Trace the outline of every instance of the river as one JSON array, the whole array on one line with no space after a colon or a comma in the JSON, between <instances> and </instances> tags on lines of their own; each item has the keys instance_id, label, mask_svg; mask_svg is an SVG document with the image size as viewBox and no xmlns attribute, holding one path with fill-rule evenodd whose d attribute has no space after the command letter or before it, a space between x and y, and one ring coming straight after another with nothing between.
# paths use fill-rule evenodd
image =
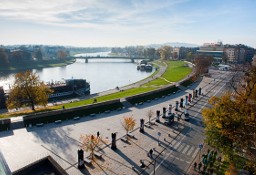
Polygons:
<instances>
[{"instance_id":1,"label":"river","mask_svg":"<svg viewBox=\"0 0 256 175\"><path fill-rule=\"evenodd\" d=\"M78 58L75 63L62 67L54 67L39 69L33 69L33 72L35 72L39 75L40 79L46 82L57 81L62 81L65 79L80 79L78 78L86 79L90 84L91 90L91 94L92 94L116 88L117 86L121 87L139 81L149 76L154 72L147 72L137 71L137 63L131 63L131 59L93 59L86 63L84 59L80 59ZM6 91L12 83L14 79L14 73L4 73L6 74L0 73L0 86L3 86ZM91 54L84 53L88 56L93 56L89 54L100 55L97 53L89 53ZM107 55L100 54L102 57Z\"/></svg>"}]
</instances>

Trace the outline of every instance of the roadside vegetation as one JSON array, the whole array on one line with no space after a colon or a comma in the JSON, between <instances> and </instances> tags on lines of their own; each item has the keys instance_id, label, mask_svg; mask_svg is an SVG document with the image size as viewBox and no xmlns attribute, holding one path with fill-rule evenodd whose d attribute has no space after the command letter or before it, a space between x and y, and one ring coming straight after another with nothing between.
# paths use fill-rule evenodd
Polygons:
<instances>
[{"instance_id":1,"label":"roadside vegetation","mask_svg":"<svg viewBox=\"0 0 256 175\"><path fill-rule=\"evenodd\" d=\"M220 97L213 97L208 101L212 108L206 108L202 110L203 119L205 126L206 142L211 146L220 150L225 157L229 164L234 166L234 168L242 168L247 170L255 174L256 172L256 119L256 66L244 66L231 78L230 85L232 91ZM243 160L241 159L243 156Z\"/></svg>"}]
</instances>

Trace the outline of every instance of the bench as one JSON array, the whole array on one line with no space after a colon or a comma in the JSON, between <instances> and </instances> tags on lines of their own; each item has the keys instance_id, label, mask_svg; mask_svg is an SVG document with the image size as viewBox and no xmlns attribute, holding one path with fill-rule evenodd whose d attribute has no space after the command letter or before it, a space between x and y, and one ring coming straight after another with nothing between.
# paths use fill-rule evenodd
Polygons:
<instances>
[{"instance_id":1,"label":"bench","mask_svg":"<svg viewBox=\"0 0 256 175\"><path fill-rule=\"evenodd\" d=\"M84 162L87 164L91 164L92 162L92 160L87 158L84 158Z\"/></svg>"},{"instance_id":2,"label":"bench","mask_svg":"<svg viewBox=\"0 0 256 175\"><path fill-rule=\"evenodd\" d=\"M77 120L81 117L75 117L72 119Z\"/></svg>"},{"instance_id":3,"label":"bench","mask_svg":"<svg viewBox=\"0 0 256 175\"><path fill-rule=\"evenodd\" d=\"M62 120L57 120L56 119L55 124L58 124L62 122Z\"/></svg>"},{"instance_id":4,"label":"bench","mask_svg":"<svg viewBox=\"0 0 256 175\"><path fill-rule=\"evenodd\" d=\"M126 137L122 137L121 140L126 143L128 142L127 138Z\"/></svg>"},{"instance_id":5,"label":"bench","mask_svg":"<svg viewBox=\"0 0 256 175\"><path fill-rule=\"evenodd\" d=\"M102 154L98 152L94 152L94 155L97 157L102 158Z\"/></svg>"},{"instance_id":6,"label":"bench","mask_svg":"<svg viewBox=\"0 0 256 175\"><path fill-rule=\"evenodd\" d=\"M40 123L36 124L36 126L43 126L45 124L43 123Z\"/></svg>"},{"instance_id":7,"label":"bench","mask_svg":"<svg viewBox=\"0 0 256 175\"><path fill-rule=\"evenodd\" d=\"M148 124L144 124L145 127L150 128L150 125Z\"/></svg>"},{"instance_id":8,"label":"bench","mask_svg":"<svg viewBox=\"0 0 256 175\"><path fill-rule=\"evenodd\" d=\"M127 135L132 138L136 138L135 137L133 134L129 133Z\"/></svg>"}]
</instances>

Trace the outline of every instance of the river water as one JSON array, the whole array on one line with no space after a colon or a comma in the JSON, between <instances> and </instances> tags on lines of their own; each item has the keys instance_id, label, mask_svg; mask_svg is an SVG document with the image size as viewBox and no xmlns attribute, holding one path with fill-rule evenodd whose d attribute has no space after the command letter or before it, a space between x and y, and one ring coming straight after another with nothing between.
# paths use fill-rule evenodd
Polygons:
<instances>
[{"instance_id":1,"label":"river water","mask_svg":"<svg viewBox=\"0 0 256 175\"><path fill-rule=\"evenodd\" d=\"M34 69L33 72L35 72L39 75L40 79L46 82L57 81L62 81L65 79L80 79L78 78L86 79L90 84L91 90L91 94L92 94L116 88L117 86L121 87L126 85L131 84L147 77L151 75L154 72L142 72L137 70L137 63L131 63L131 59L93 59L86 63L84 59L80 59L78 58L75 63L62 67L54 67L39 69ZM14 73L0 73L0 86L3 86L6 91L12 83L14 79ZM94 53L92 54L99 55L98 53ZM107 55L101 54L102 57ZM91 56L90 54L86 54L87 56Z\"/></svg>"}]
</instances>

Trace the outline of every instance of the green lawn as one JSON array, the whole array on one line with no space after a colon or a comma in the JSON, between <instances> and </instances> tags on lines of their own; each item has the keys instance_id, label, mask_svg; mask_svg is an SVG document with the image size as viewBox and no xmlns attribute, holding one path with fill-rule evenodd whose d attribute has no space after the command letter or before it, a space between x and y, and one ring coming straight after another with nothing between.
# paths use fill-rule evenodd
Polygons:
<instances>
[{"instance_id":1,"label":"green lawn","mask_svg":"<svg viewBox=\"0 0 256 175\"><path fill-rule=\"evenodd\" d=\"M192 69L183 65L186 64L182 61L169 61L167 62L168 66L166 71L162 76L162 77L171 82L176 82L181 80L186 77L186 76L192 72Z\"/></svg>"},{"instance_id":2,"label":"green lawn","mask_svg":"<svg viewBox=\"0 0 256 175\"><path fill-rule=\"evenodd\" d=\"M166 85L171 84L163 79L158 78L156 79L155 79L143 85L144 87L149 86L153 86L151 87L158 86Z\"/></svg>"},{"instance_id":3,"label":"green lawn","mask_svg":"<svg viewBox=\"0 0 256 175\"><path fill-rule=\"evenodd\" d=\"M155 89L157 88L149 87L137 87L139 88L134 88L115 93L107 95L96 97L95 97L97 100L97 102L101 102L110 100L122 98L138 94L150 91ZM84 100L76 102L72 102L72 103L65 104L65 107L68 108L80 106L90 104L92 104L94 99L95 98L91 98L91 99Z\"/></svg>"},{"instance_id":4,"label":"green lawn","mask_svg":"<svg viewBox=\"0 0 256 175\"><path fill-rule=\"evenodd\" d=\"M191 73L192 69L188 67L184 66L184 62L182 61L167 61L166 63L168 66L166 71L162 76L163 79L159 78L156 79L151 81L150 82L143 85L144 86L150 86L154 87L166 85L171 84L168 82L176 82L183 79L184 78L189 74ZM160 64L164 65L163 63ZM167 81L163 80L166 79Z\"/></svg>"}]
</instances>

